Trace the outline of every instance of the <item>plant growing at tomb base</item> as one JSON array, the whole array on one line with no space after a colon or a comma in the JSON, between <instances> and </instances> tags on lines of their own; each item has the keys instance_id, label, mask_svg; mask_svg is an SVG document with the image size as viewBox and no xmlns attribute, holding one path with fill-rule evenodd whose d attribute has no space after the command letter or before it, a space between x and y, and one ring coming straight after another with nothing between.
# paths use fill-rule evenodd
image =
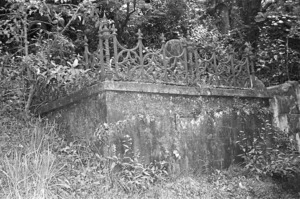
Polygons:
<instances>
[{"instance_id":1,"label":"plant growing at tomb base","mask_svg":"<svg viewBox=\"0 0 300 199\"><path fill-rule=\"evenodd\" d=\"M131 136L127 134L124 134L124 128L127 124L128 120L123 120L125 121L120 121L115 124L105 124L100 126L95 132L96 141L94 141L102 144L97 146L100 146L106 148L105 157L108 162L111 174L110 173L110 177L115 186L122 188L126 193L133 192L140 192L149 189L151 185L164 181L168 175L166 168L167 162L163 161L159 161L148 164L144 164L140 162L140 157L139 153L133 152L133 145ZM117 152L117 147L114 143L110 138L113 134L125 135L120 138L121 146L119 146L125 150L122 152Z\"/></svg>"},{"instance_id":2,"label":"plant growing at tomb base","mask_svg":"<svg viewBox=\"0 0 300 199\"><path fill-rule=\"evenodd\" d=\"M244 138L237 142L240 147L244 153L240 155L244 160L246 170L247 169L254 173L257 177L262 176L270 176L275 179L282 180L286 183L289 187L299 191L298 183L300 182L300 157L294 142L289 137L288 133L282 131L276 128L271 125L270 121L266 121L266 124L258 130L255 137L252 139L246 136L244 132L240 132L240 136Z\"/></svg>"}]
</instances>

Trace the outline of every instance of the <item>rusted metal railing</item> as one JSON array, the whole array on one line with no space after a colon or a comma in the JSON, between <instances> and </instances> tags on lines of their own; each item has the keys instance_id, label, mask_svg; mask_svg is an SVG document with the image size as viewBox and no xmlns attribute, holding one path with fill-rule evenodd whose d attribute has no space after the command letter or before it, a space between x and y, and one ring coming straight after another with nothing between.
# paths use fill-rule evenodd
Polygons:
<instances>
[{"instance_id":1,"label":"rusted metal railing","mask_svg":"<svg viewBox=\"0 0 300 199\"><path fill-rule=\"evenodd\" d=\"M102 80L123 81L130 81L168 84L192 86L208 86L234 88L252 88L252 83L250 61L250 57L245 57L241 59L236 59L233 52L219 57L213 51L210 57L203 54L201 47L189 42L185 39L166 41L164 35L161 36L162 45L160 49L154 52L147 51L142 42L143 36L140 30L137 32L138 41L135 47L128 49L121 45L117 39L117 31L114 25L110 25L105 15L99 26L99 42L97 51L93 53L88 52L87 38L85 38L85 56L86 65L94 66L100 64L99 70ZM109 50L113 51L112 55Z\"/></svg>"}]
</instances>

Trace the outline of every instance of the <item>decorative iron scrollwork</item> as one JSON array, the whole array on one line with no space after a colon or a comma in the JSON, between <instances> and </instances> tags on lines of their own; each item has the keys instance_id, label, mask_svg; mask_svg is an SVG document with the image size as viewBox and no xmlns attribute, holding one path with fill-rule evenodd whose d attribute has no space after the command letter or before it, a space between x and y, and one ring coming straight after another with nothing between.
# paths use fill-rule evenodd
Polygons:
<instances>
[{"instance_id":1,"label":"decorative iron scrollwork","mask_svg":"<svg viewBox=\"0 0 300 199\"><path fill-rule=\"evenodd\" d=\"M143 36L140 30L137 32L138 41L135 47L128 49L121 45L117 39L117 31L114 25L108 24L105 16L99 26L99 44L98 49L94 56L92 64L96 66L95 61L100 65L100 72L103 80L108 79L114 81L130 81L154 83L174 84L179 85L194 86L198 85L205 86L231 88L251 88L250 77L251 71L249 57L245 57L241 59L236 59L233 53L229 53L225 55L219 56L213 51L208 55L203 53L200 47L193 43L189 42L185 39L165 41L165 37L161 35L162 44L161 49L154 51L150 51L145 48L142 42ZM91 59L87 54L85 59ZM92 63L88 61L86 63Z\"/></svg>"}]
</instances>

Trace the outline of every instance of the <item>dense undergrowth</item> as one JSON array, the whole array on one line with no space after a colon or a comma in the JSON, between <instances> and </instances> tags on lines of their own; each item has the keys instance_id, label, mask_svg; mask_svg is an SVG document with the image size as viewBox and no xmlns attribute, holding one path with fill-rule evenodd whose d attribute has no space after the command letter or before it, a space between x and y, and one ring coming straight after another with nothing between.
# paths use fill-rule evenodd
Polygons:
<instances>
[{"instance_id":1,"label":"dense undergrowth","mask_svg":"<svg viewBox=\"0 0 300 199\"><path fill-rule=\"evenodd\" d=\"M75 139L74 141L67 143L55 124L36 119L26 122L1 116L0 125L0 145L1 149L0 166L0 198L40 199L53 198L156 198L270 198L300 198L296 192L288 191L286 184L276 182L270 178L250 172L246 167L232 166L226 170L214 170L210 173L200 173L192 175L186 173L175 176L169 173L162 164L146 165L139 163L137 159L128 158L126 161L115 155L113 146L105 157L101 155L93 141Z\"/></svg>"}]
</instances>

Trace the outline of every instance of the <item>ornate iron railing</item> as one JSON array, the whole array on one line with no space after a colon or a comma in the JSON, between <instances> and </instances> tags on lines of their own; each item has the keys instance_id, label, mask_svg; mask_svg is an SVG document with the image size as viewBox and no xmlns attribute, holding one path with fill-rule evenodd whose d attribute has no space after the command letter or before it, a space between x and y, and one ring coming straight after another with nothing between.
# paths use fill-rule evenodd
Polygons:
<instances>
[{"instance_id":1,"label":"ornate iron railing","mask_svg":"<svg viewBox=\"0 0 300 199\"><path fill-rule=\"evenodd\" d=\"M154 52L147 51L142 42L143 36L140 30L138 32L138 41L135 47L128 49L121 45L117 39L117 31L114 25L110 25L104 16L99 28L99 42L97 51L93 53L89 53L86 38L85 51L85 55L86 64L92 66L99 65L100 72L102 80L124 81L131 81L168 84L194 86L205 86L235 88L252 88L252 83L250 61L249 57L245 57L241 59L235 58L234 54L230 53L220 57L213 51L209 57L202 53L202 48L184 39L166 41L164 35L161 36L162 44L161 48Z\"/></svg>"}]
</instances>

